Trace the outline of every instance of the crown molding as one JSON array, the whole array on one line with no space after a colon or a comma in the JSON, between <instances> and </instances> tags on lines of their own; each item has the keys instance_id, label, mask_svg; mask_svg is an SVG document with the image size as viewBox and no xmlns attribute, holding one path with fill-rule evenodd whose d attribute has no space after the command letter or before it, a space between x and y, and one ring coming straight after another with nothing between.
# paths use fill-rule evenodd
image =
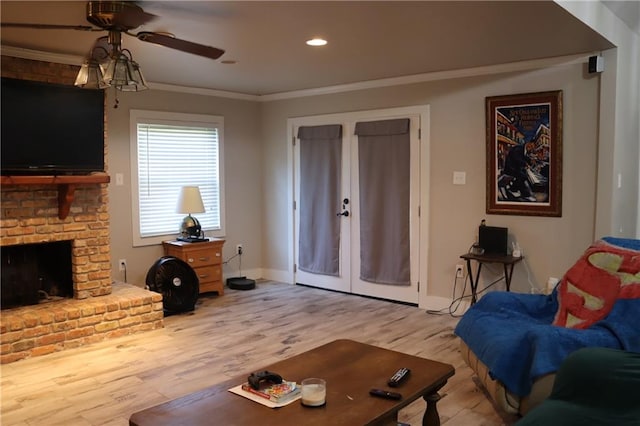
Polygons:
<instances>
[{"instance_id":1,"label":"crown molding","mask_svg":"<svg viewBox=\"0 0 640 426\"><path fill-rule=\"evenodd\" d=\"M25 59L49 62L80 66L84 62L84 57L80 56L55 53L41 51L2 45L0 48L0 53L3 55Z\"/></svg>"},{"instance_id":2,"label":"crown molding","mask_svg":"<svg viewBox=\"0 0 640 426\"><path fill-rule=\"evenodd\" d=\"M237 92L233 92L221 90L202 88L174 85L161 83L155 83L147 81L147 83L150 89L184 93L201 95L235 99L253 101L260 101L261 97L257 95L246 94Z\"/></svg>"},{"instance_id":3,"label":"crown molding","mask_svg":"<svg viewBox=\"0 0 640 426\"><path fill-rule=\"evenodd\" d=\"M213 89L157 83L146 81L150 88L156 90L193 94L259 102L265 102L354 91L434 81L469 77L523 71L588 62L588 57L599 52L590 52L588 53L516 62L455 70L442 71L365 81L353 83L262 95L257 95ZM1 46L0 54L8 56L74 65L80 65L85 58L79 56L59 54L7 46Z\"/></svg>"},{"instance_id":4,"label":"crown molding","mask_svg":"<svg viewBox=\"0 0 640 426\"><path fill-rule=\"evenodd\" d=\"M588 57L599 53L589 53L532 60L470 68L426 73L359 82L347 84L271 94L260 96L260 101L270 101L312 96L340 93L351 91L362 90L418 83L478 76L529 70L588 62Z\"/></svg>"}]
</instances>

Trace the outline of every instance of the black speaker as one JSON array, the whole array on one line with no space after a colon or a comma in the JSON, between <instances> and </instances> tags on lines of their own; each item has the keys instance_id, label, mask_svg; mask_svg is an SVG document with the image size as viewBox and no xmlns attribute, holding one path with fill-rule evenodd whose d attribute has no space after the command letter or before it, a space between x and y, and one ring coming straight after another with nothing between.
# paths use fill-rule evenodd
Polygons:
<instances>
[{"instance_id":1,"label":"black speaker","mask_svg":"<svg viewBox=\"0 0 640 426\"><path fill-rule=\"evenodd\" d=\"M484 226L480 225L479 228L478 238L479 237L478 243L483 250L485 255L507 255L508 239L508 228L500 227Z\"/></svg>"}]
</instances>

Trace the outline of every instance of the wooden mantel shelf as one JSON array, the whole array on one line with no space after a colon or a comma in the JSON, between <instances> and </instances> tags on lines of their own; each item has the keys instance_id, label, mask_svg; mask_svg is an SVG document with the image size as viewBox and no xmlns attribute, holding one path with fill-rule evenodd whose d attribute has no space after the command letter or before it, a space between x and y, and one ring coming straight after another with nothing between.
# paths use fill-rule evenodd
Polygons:
<instances>
[{"instance_id":1,"label":"wooden mantel shelf","mask_svg":"<svg viewBox=\"0 0 640 426\"><path fill-rule=\"evenodd\" d=\"M103 173L96 173L98 174L83 175L41 176L37 175L21 176L1 176L0 184L5 185L57 185L58 189L58 217L62 220L68 216L74 197L75 190L78 185L91 184L101 184L110 182L110 175Z\"/></svg>"}]
</instances>

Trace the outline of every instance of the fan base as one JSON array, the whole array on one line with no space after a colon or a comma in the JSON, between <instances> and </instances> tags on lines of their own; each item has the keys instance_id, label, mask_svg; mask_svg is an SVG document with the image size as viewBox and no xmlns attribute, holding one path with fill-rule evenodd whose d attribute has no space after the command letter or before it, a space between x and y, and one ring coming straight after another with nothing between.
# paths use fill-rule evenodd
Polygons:
<instances>
[{"instance_id":1,"label":"fan base","mask_svg":"<svg viewBox=\"0 0 640 426\"><path fill-rule=\"evenodd\" d=\"M234 277L227 279L227 285L230 289L241 290L249 290L254 289L256 284L255 280L251 279L247 279L246 277Z\"/></svg>"}]
</instances>

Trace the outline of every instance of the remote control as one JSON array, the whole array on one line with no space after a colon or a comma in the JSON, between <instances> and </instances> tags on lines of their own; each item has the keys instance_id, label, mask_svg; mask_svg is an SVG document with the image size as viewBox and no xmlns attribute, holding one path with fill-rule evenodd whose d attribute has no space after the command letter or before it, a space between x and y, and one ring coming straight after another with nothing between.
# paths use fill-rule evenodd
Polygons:
<instances>
[{"instance_id":1,"label":"remote control","mask_svg":"<svg viewBox=\"0 0 640 426\"><path fill-rule=\"evenodd\" d=\"M407 379L410 373L410 369L406 368L401 368L389 379L388 383L387 383L389 387L396 387L400 385L403 381Z\"/></svg>"},{"instance_id":2,"label":"remote control","mask_svg":"<svg viewBox=\"0 0 640 426\"><path fill-rule=\"evenodd\" d=\"M380 389L372 389L369 391L370 395L384 398L389 399L398 400L402 398L402 395L398 393L394 392L387 391Z\"/></svg>"}]
</instances>

